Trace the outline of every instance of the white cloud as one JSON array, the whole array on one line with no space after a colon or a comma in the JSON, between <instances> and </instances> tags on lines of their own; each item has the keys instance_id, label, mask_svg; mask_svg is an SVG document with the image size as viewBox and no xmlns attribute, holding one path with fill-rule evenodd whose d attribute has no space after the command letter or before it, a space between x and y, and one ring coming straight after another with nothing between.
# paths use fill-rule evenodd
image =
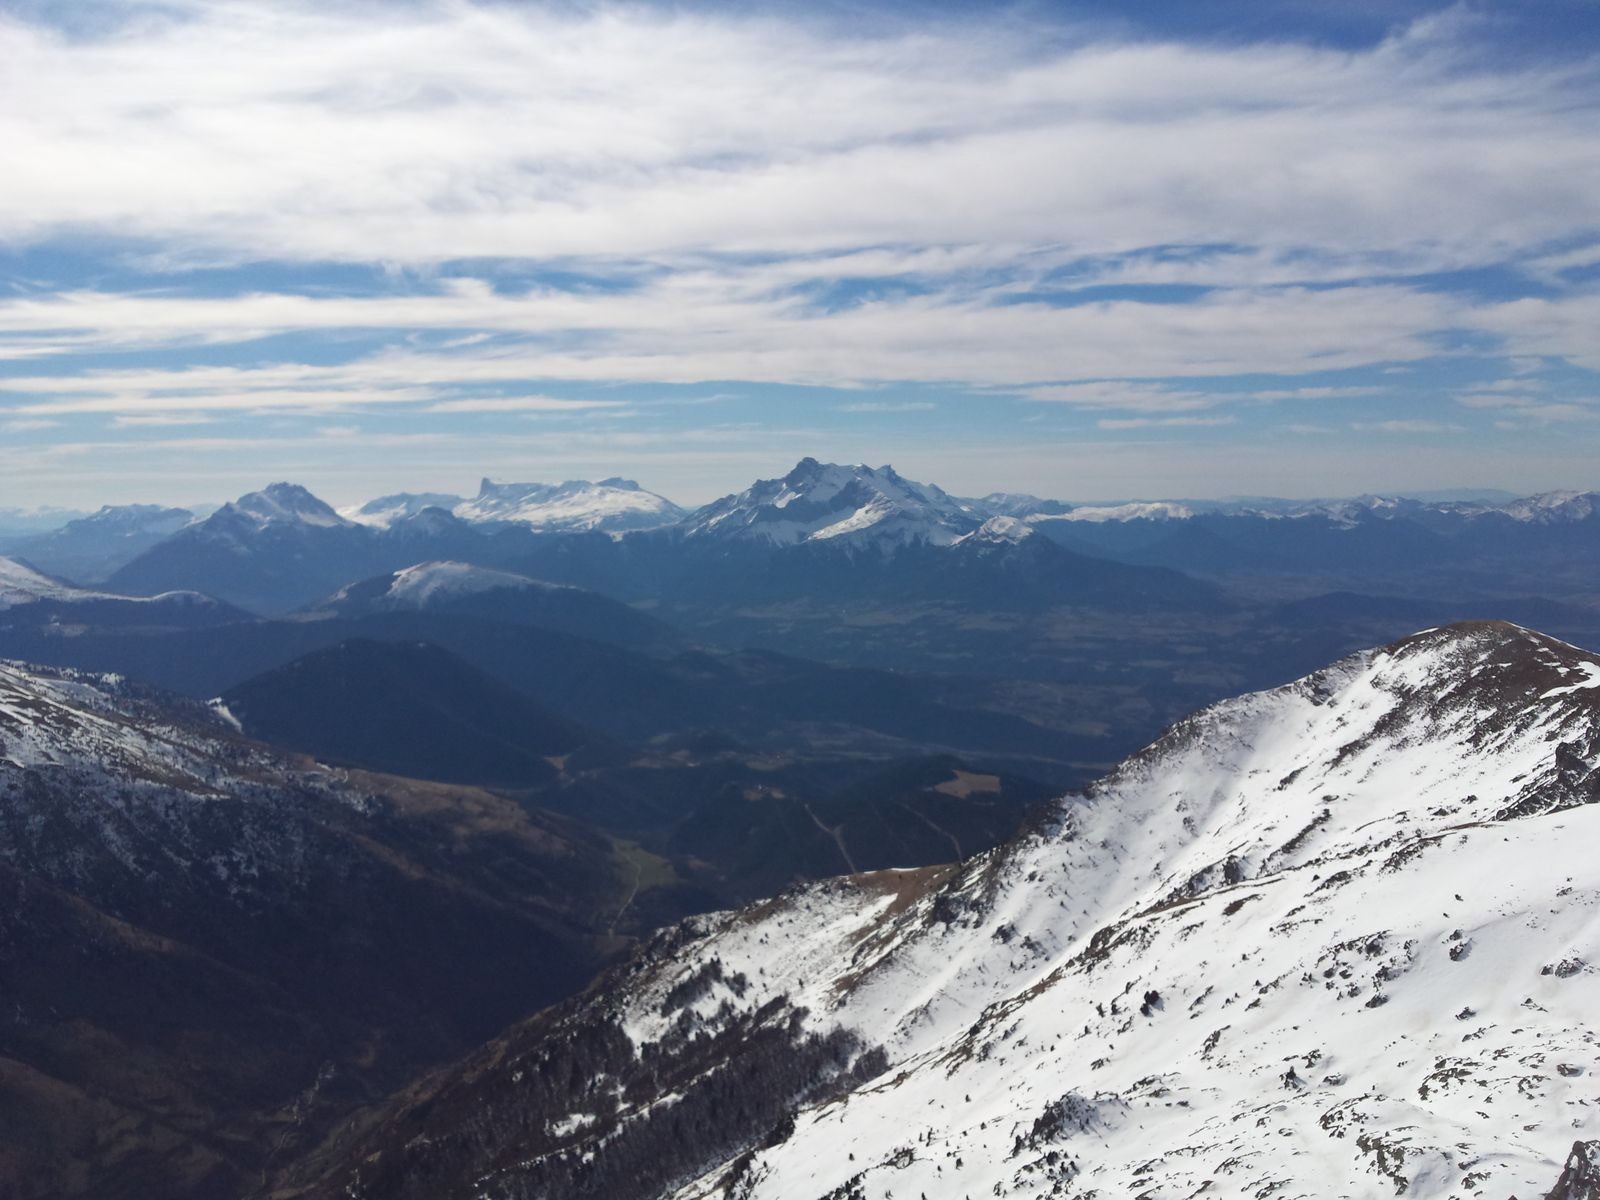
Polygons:
<instances>
[{"instance_id":1,"label":"white cloud","mask_svg":"<svg viewBox=\"0 0 1600 1200\"><path fill-rule=\"evenodd\" d=\"M1097 421L1098 428L1106 430L1127 430L1147 428L1170 428L1177 427L1190 428L1226 426L1234 424L1236 419L1230 416L1220 417L1185 417L1129 418L1123 419L1105 418Z\"/></svg>"},{"instance_id":2,"label":"white cloud","mask_svg":"<svg viewBox=\"0 0 1600 1200\"><path fill-rule=\"evenodd\" d=\"M1353 422L1351 428L1358 431L1367 432L1410 434L1435 434L1461 431L1462 427L1456 424L1422 419L1394 419L1372 422Z\"/></svg>"},{"instance_id":3,"label":"white cloud","mask_svg":"<svg viewBox=\"0 0 1600 1200\"><path fill-rule=\"evenodd\" d=\"M1092 382L1036 386L1027 390L1030 399L1091 409L1112 409L1128 411L1180 411L1213 407L1220 401L1215 394L1126 380L1105 380Z\"/></svg>"},{"instance_id":4,"label":"white cloud","mask_svg":"<svg viewBox=\"0 0 1600 1200\"><path fill-rule=\"evenodd\" d=\"M126 414L113 417L111 425L115 428L166 427L192 426L213 423L216 418L206 413L149 413L145 414Z\"/></svg>"},{"instance_id":5,"label":"white cloud","mask_svg":"<svg viewBox=\"0 0 1600 1200\"><path fill-rule=\"evenodd\" d=\"M1600 338L1596 338L1595 331L1600 328L1600 291L1589 291L1553 298L1528 297L1486 307L1472 314L1471 327L1505 337L1519 354L1559 357L1592 371L1600 371Z\"/></svg>"},{"instance_id":6,"label":"white cloud","mask_svg":"<svg viewBox=\"0 0 1600 1200\"><path fill-rule=\"evenodd\" d=\"M1014 27L928 23L892 37L834 33L778 21L633 8L564 9L437 2L372 9L364 5L234 2L186 5L179 20L140 22L109 36L67 38L15 19L0 21L0 139L16 165L0 198L0 235L23 241L91 227L154 240L168 258L436 262L465 257L683 256L710 248L804 253L884 245L1057 247L1100 256L1152 246L1239 245L1289 279L1326 250L1339 271L1405 257L1459 265L1536 247L1587 226L1600 171L1593 152L1592 84L1579 69L1488 70L1462 61L1455 26L1433 24L1405 42L1353 54L1282 43L1238 47L1092 41L1054 47Z\"/></svg>"},{"instance_id":7,"label":"white cloud","mask_svg":"<svg viewBox=\"0 0 1600 1200\"><path fill-rule=\"evenodd\" d=\"M1572 281L1593 260L1597 86L1591 63L1464 55L1462 21L1430 21L1374 49L1346 53L1284 42L1232 46L1031 37L1027 23L917 18L886 34L720 12L431 0L377 7L340 0L166 0L159 15L70 36L0 13L0 241L114 247L151 275L199 264L274 264L249 291L186 295L181 278L134 292L17 282L0 300L0 415L12 430L89 412L126 431L257 415L342 421L383 411L550 416L536 444L576 455L665 455L654 431L574 428L685 400L603 401L557 397L563 383L792 384L853 389L912 380L1070 405L1116 430L1224 423L1249 406L1304 402L1308 416L1349 428L1340 401L1386 390L1285 384L1249 391L1218 379L1374 368L1414 381L1462 333L1535 367L1552 357L1600 371L1600 295ZM1413 276L1506 264L1547 285L1540 298L1491 302ZM1461 401L1523 424L1583 420L1589 406L1489 384ZM1353 428L1372 433L1439 432L1449 423L1411 419L1401 391L1385 413ZM778 435L772 428L702 434L695 453L748 452ZM324 286L326 263L383 268L366 290ZM444 441L359 441L407 453L424 473ZM96 364L233 356L248 366L102 367ZM51 453L98 466L121 451L74 441ZM922 411L909 401L821 402L846 412ZM303 445L241 438L292 467ZM1241 457L1235 464L1262 489L1277 469Z\"/></svg>"},{"instance_id":8,"label":"white cloud","mask_svg":"<svg viewBox=\"0 0 1600 1200\"><path fill-rule=\"evenodd\" d=\"M576 412L625 408L628 402L584 399L567 399L545 396L515 396L511 397L481 397L443 401L428 405L426 411L433 413L521 413Z\"/></svg>"},{"instance_id":9,"label":"white cloud","mask_svg":"<svg viewBox=\"0 0 1600 1200\"><path fill-rule=\"evenodd\" d=\"M1249 398L1263 402L1275 402L1285 400L1332 400L1371 396L1380 393L1381 389L1355 386L1334 387L1330 386L1309 386L1285 389L1261 390L1249 393Z\"/></svg>"},{"instance_id":10,"label":"white cloud","mask_svg":"<svg viewBox=\"0 0 1600 1200\"><path fill-rule=\"evenodd\" d=\"M673 278L624 296L540 292L507 297L470 285L440 295L369 299L266 295L204 300L77 293L49 300L0 300L0 348L7 333L52 328L96 328L108 349L244 341L272 332L431 328L489 328L519 337L446 352L392 349L336 368L277 363L260 369L200 368L178 372L122 371L13 378L0 384L0 392L60 397L36 403L39 411L110 411L122 404L231 408L443 402L446 385L537 380L697 383L719 380L845 386L911 380L949 381L980 387L1026 388L1034 398L1108 408L1185 410L1216 405L1227 396L1146 383L1057 384L1049 381L1116 378L1135 370L1146 378L1326 370L1433 356L1432 332L1461 319L1458 301L1402 287L1217 291L1186 305L1117 301L1066 307L949 295L914 296L823 312L784 298L745 298L737 285L718 280Z\"/></svg>"},{"instance_id":11,"label":"white cloud","mask_svg":"<svg viewBox=\"0 0 1600 1200\"><path fill-rule=\"evenodd\" d=\"M916 401L869 401L843 404L834 406L834 411L857 414L880 414L922 412L935 411L938 406L932 402Z\"/></svg>"}]
</instances>

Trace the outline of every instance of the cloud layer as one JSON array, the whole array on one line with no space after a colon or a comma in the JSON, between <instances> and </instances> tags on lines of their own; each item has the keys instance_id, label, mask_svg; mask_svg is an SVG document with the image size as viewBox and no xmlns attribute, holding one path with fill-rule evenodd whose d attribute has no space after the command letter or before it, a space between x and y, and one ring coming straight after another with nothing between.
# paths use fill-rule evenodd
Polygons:
<instances>
[{"instance_id":1,"label":"cloud layer","mask_svg":"<svg viewBox=\"0 0 1600 1200\"><path fill-rule=\"evenodd\" d=\"M224 419L242 441L291 415L412 413L415 435L467 433L427 421L589 420L597 437L630 419L659 435L688 428L644 393L731 383L736 422L780 428L800 403L823 439L870 420L890 431L963 410L1001 423L1059 420L1062 435L1254 440L1312 423L1368 437L1591 426L1600 318L1600 70L1593 58L1503 57L1483 15L1450 8L1355 52L1300 43L1111 38L1069 25L943 18L866 33L795 20L642 6L562 8L440 0L401 5L183 0L158 6L108 5L74 30L0 14L0 240L11 254L0 282L0 422L40 444L101 444L57 423L91 421L127 440L152 425Z\"/></svg>"}]
</instances>

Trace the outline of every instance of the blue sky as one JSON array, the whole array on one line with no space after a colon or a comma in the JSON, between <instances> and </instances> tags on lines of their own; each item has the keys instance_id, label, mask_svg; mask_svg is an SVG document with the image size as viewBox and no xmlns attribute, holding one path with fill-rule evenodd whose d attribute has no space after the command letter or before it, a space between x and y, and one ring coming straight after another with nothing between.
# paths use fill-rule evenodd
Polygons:
<instances>
[{"instance_id":1,"label":"blue sky","mask_svg":"<svg viewBox=\"0 0 1600 1200\"><path fill-rule=\"evenodd\" d=\"M286 477L342 503L397 489L471 491L478 480L630 476L685 503L707 500L809 455L895 466L958 491L1027 490L1068 499L1245 494L1322 495L1483 485L1521 491L1600 485L1600 3L1193 3L556 5L227 1L60 6L12 0L0 10L0 506L220 499Z\"/></svg>"}]
</instances>

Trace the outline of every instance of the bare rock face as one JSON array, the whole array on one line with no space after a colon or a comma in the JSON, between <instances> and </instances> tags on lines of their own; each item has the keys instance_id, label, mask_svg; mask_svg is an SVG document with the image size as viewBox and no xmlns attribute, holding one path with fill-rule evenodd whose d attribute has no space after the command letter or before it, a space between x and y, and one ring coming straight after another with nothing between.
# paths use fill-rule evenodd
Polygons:
<instances>
[{"instance_id":1,"label":"bare rock face","mask_svg":"<svg viewBox=\"0 0 1600 1200\"><path fill-rule=\"evenodd\" d=\"M1574 1143L1562 1173L1555 1187L1546 1194L1545 1200L1600 1200L1600 1140L1580 1141Z\"/></svg>"}]
</instances>

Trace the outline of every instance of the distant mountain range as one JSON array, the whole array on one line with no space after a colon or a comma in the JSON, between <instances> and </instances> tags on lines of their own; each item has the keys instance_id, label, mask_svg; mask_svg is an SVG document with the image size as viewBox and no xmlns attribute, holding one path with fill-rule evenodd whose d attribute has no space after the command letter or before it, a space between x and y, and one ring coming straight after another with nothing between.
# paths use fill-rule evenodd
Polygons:
<instances>
[{"instance_id":1,"label":"distant mountain range","mask_svg":"<svg viewBox=\"0 0 1600 1200\"><path fill-rule=\"evenodd\" d=\"M404 493L383 497L343 511L342 515L357 522L383 528L428 508L440 508L469 523L511 523L546 532L623 531L654 528L679 522L686 513L666 498L645 490L633 481L615 477L598 481L569 481L558 484L528 483L496 483L485 477L475 498L434 493Z\"/></svg>"},{"instance_id":2,"label":"distant mountain range","mask_svg":"<svg viewBox=\"0 0 1600 1200\"><path fill-rule=\"evenodd\" d=\"M1336 655L1428 623L1474 618L1528 620L1579 643L1600 639L1600 517L1589 494L1554 493L1535 499L1358 500L1294 505L1250 500L1206 512L1196 502L1077 507L1007 492L966 500L884 468L803 461L791 470L651 529L605 529L609 513L672 512L626 481L484 486L472 502L437 493L384 497L354 519L292 483L273 484L170 532L91 588L64 615L42 603L0 619L0 653L128 672L206 696L340 640L394 636L428 640L523 688L541 630L662 658L703 646L958 681L994 713L1008 705L1031 721L1043 710L1068 759L1091 771L1186 711L1224 695L1280 681ZM571 701L555 710L614 735L684 729L661 705L643 720L634 701L617 717L585 707L592 690L574 681ZM213 605L132 607L132 601L174 592L217 597ZM125 627L172 630L185 647L118 632ZM1012 754L1021 743L1008 736L984 745ZM768 708L741 728L773 727ZM916 746L958 749L940 736ZM656 697L677 694L665 685L642 689ZM194 627L234 624L212 635ZM91 524L118 525L108 512Z\"/></svg>"},{"instance_id":3,"label":"distant mountain range","mask_svg":"<svg viewBox=\"0 0 1600 1200\"><path fill-rule=\"evenodd\" d=\"M346 516L295 484L277 483L223 506L205 519L185 525L112 573L106 586L120 593L143 594L180 589L203 590L258 613L285 612L314 602L360 580L404 570L428 561L452 561L583 586L624 599L699 600L715 593L734 603L796 592L937 597L949 579L970 590L976 576L997 573L990 595L1011 603L1205 603L1210 590L1171 574L1091 562L1040 541L1024 547L1028 525L1016 518L985 516L934 487L905 480L890 468L844 467L805 459L783 479L765 481L687 515L625 480L557 486L485 484L477 499L442 508L436 496L388 496ZM1012 556L1032 564L1000 588L998 575Z\"/></svg>"},{"instance_id":4,"label":"distant mountain range","mask_svg":"<svg viewBox=\"0 0 1600 1200\"><path fill-rule=\"evenodd\" d=\"M202 520L183 510L141 505L108 507L50 533L9 540L0 549L49 574L130 594L197 589L261 614L296 610L359 580L433 561L455 561L583 586L624 599L672 602L681 594L698 604L707 588L757 603L780 581L789 594L809 576L821 587L882 591L869 569L839 573L837 562L956 547L996 517L1018 522L1007 538L1016 545L1025 526L1078 556L1223 578L1235 572L1462 565L1470 570L1511 554L1564 555L1593 543L1600 526L1600 492L1553 492L1533 497L1426 500L1371 496L1339 501L1137 502L1084 506L1003 491L969 500L900 476L892 467L844 466L805 458L789 473L688 511L626 479L551 484L482 482L476 497L404 492L338 511L299 486L280 482L224 505ZM1051 587L1029 603L1119 602L1119 585L1089 577L1104 568L1056 559ZM1197 602L1201 591L1148 577L1128 592L1135 603ZM918 570L907 558L902 583Z\"/></svg>"},{"instance_id":5,"label":"distant mountain range","mask_svg":"<svg viewBox=\"0 0 1600 1200\"><path fill-rule=\"evenodd\" d=\"M97 582L196 519L188 509L139 504L104 507L92 514L71 521L48 532L7 540L3 551L45 571L88 583Z\"/></svg>"}]
</instances>

